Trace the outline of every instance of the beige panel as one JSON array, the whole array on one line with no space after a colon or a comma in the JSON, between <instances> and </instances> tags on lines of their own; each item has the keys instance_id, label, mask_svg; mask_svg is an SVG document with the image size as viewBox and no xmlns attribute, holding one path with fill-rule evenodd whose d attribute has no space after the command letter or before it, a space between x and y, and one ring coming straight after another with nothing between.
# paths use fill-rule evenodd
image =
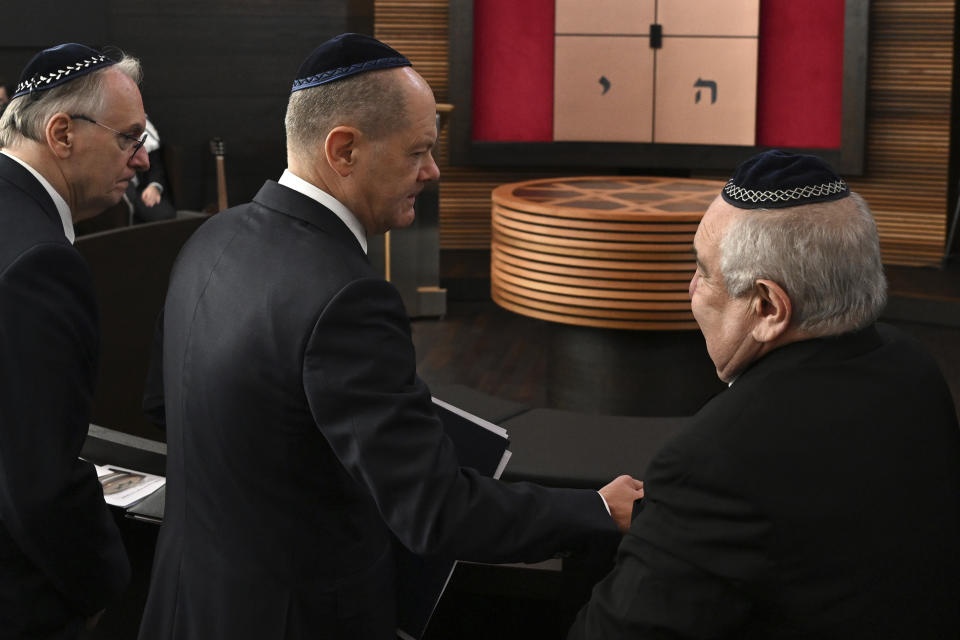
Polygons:
<instances>
[{"instance_id":1,"label":"beige panel","mask_svg":"<svg viewBox=\"0 0 960 640\"><path fill-rule=\"evenodd\" d=\"M647 37L577 36L557 36L556 40L554 117L554 139L558 141L592 141L651 142L653 67L654 56ZM609 84L606 92L600 78L605 78Z\"/></svg>"},{"instance_id":2,"label":"beige panel","mask_svg":"<svg viewBox=\"0 0 960 640\"><path fill-rule=\"evenodd\" d=\"M555 19L556 33L597 34L649 34L649 27L654 22L655 10L655 0L555 0Z\"/></svg>"},{"instance_id":3,"label":"beige panel","mask_svg":"<svg viewBox=\"0 0 960 640\"><path fill-rule=\"evenodd\" d=\"M658 51L654 141L660 143L753 145L755 140L757 55L757 38L664 38L664 48ZM715 83L715 91L709 83Z\"/></svg>"},{"instance_id":4,"label":"beige panel","mask_svg":"<svg viewBox=\"0 0 960 640\"><path fill-rule=\"evenodd\" d=\"M662 26L664 36L681 35L715 35L738 36L757 36L759 28L759 0L659 0L658 21Z\"/></svg>"}]
</instances>

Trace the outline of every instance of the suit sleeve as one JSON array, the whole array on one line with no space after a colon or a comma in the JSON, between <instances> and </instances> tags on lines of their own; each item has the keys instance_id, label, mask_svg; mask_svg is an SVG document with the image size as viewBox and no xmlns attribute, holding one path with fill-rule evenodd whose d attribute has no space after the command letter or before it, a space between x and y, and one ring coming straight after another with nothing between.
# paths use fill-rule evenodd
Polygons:
<instances>
[{"instance_id":1,"label":"suit sleeve","mask_svg":"<svg viewBox=\"0 0 960 640\"><path fill-rule=\"evenodd\" d=\"M5 528L24 554L80 613L90 615L107 605L124 587L131 571L117 528L103 498L102 490L92 465L77 458L87 433L97 358L98 340L95 305L88 269L72 246L50 243L31 248L0 275L0 367L3 383L0 400L0 517Z\"/></svg>"},{"instance_id":2,"label":"suit sleeve","mask_svg":"<svg viewBox=\"0 0 960 640\"><path fill-rule=\"evenodd\" d=\"M757 582L766 568L762 550L769 528L765 518L723 480L724 471L712 467L712 457L699 452L707 450L676 439L659 452L649 466L645 480L645 505L619 547L613 572L595 586L589 602L581 609L567 640L621 638L692 639L730 637L750 613L753 599L741 585Z\"/></svg>"},{"instance_id":3,"label":"suit sleeve","mask_svg":"<svg viewBox=\"0 0 960 640\"><path fill-rule=\"evenodd\" d=\"M454 450L433 411L429 391L415 373L415 356L403 305L396 290L386 282L373 278L351 282L332 299L317 321L307 347L303 367L305 390L315 421L344 467L356 481L367 487L387 525L406 547L418 554L438 554L468 560L496 562L541 560L563 550L573 550L596 543L604 547L619 536L596 491L546 488L527 483L508 484L480 476L471 469L459 467Z\"/></svg>"}]
</instances>

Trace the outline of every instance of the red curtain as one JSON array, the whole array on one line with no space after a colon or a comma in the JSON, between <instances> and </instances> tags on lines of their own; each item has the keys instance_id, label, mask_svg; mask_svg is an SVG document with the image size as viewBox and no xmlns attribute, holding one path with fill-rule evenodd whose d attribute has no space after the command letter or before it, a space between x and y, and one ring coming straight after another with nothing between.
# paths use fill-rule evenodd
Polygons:
<instances>
[{"instance_id":1,"label":"red curtain","mask_svg":"<svg viewBox=\"0 0 960 640\"><path fill-rule=\"evenodd\" d=\"M761 0L758 72L757 145L839 149L841 138L844 0ZM554 0L474 0L473 113L473 139L479 141L545 142L553 139Z\"/></svg>"}]
</instances>

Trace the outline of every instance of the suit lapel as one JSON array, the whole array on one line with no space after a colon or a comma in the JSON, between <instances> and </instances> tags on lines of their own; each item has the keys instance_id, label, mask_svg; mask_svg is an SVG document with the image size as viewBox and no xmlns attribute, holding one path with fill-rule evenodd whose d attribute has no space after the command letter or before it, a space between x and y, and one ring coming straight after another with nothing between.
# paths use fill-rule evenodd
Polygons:
<instances>
[{"instance_id":1,"label":"suit lapel","mask_svg":"<svg viewBox=\"0 0 960 640\"><path fill-rule=\"evenodd\" d=\"M39 181L24 167L4 154L0 153L0 179L21 190L37 203L40 208L49 219L56 224L62 226L62 222L53 200Z\"/></svg>"}]
</instances>

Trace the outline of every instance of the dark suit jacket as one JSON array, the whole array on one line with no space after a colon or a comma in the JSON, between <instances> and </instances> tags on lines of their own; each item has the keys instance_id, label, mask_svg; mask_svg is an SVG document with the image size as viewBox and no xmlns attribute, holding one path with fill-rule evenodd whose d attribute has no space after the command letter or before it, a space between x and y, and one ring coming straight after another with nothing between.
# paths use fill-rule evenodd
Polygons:
<instances>
[{"instance_id":1,"label":"dark suit jacket","mask_svg":"<svg viewBox=\"0 0 960 640\"><path fill-rule=\"evenodd\" d=\"M163 358L168 451L167 502L140 639L390 638L395 624L393 536L414 552L483 561L537 560L598 538L617 540L617 531L596 492L501 483L462 468L433 411L429 391L416 374L409 324L398 292L371 268L355 237L334 214L306 196L268 181L251 203L220 213L204 224L185 245L173 269L164 311Z\"/></svg>"},{"instance_id":2,"label":"dark suit jacket","mask_svg":"<svg viewBox=\"0 0 960 640\"><path fill-rule=\"evenodd\" d=\"M54 203L38 181L24 168L0 153L0 397L0 637L60 638L74 636L82 617L95 613L117 596L129 579L129 566L122 543L92 466L77 459L88 429L99 342L96 307L90 274L78 251L66 239Z\"/></svg>"},{"instance_id":3,"label":"dark suit jacket","mask_svg":"<svg viewBox=\"0 0 960 640\"><path fill-rule=\"evenodd\" d=\"M855 334L796 343L776 350L750 368L695 416L691 425L661 448L645 474L645 506L621 545L615 570L597 586L570 633L570 638L920 639L960 637L960 434L950 393L934 361L893 328L872 326Z\"/></svg>"}]
</instances>

